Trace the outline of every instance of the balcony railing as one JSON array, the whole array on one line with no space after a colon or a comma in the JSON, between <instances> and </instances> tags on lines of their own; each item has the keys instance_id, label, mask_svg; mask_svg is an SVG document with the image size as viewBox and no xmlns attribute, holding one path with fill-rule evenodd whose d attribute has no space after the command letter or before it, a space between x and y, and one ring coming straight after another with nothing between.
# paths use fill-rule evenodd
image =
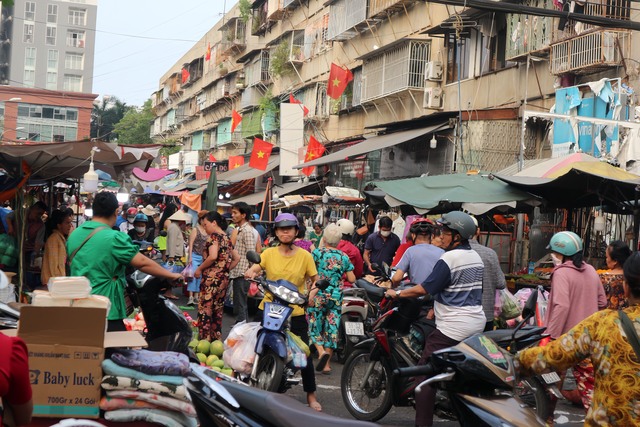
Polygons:
<instances>
[{"instance_id":1,"label":"balcony railing","mask_svg":"<svg viewBox=\"0 0 640 427\"><path fill-rule=\"evenodd\" d=\"M413 40L383 52L376 56L366 60L363 64L362 73L363 78L362 87L362 102L371 101L392 94L411 89L418 90L424 88L424 79L426 63L430 56L430 42Z\"/></svg>"},{"instance_id":2,"label":"balcony railing","mask_svg":"<svg viewBox=\"0 0 640 427\"><path fill-rule=\"evenodd\" d=\"M587 15L603 17L620 20L630 20L630 4L628 0L608 0L605 2L601 0L596 0L596 2L585 2L583 14ZM583 23L569 19L562 30L558 29L558 25L554 25L554 31L552 37L552 43L556 43L565 40L581 35L592 30L601 28L594 25ZM574 13L579 14L580 10L575 10Z\"/></svg>"},{"instance_id":3,"label":"balcony railing","mask_svg":"<svg viewBox=\"0 0 640 427\"><path fill-rule=\"evenodd\" d=\"M535 52L540 53L547 52L551 43L554 25L558 24L550 17L533 16L521 14L506 14L506 37L505 58L508 60L515 60L528 54ZM554 9L553 0L522 0L521 5L545 9Z\"/></svg>"},{"instance_id":4,"label":"balcony railing","mask_svg":"<svg viewBox=\"0 0 640 427\"><path fill-rule=\"evenodd\" d=\"M330 6L329 14L330 14L328 31L329 40L347 40L356 36L366 23L368 4L368 0L339 0Z\"/></svg>"},{"instance_id":5,"label":"balcony railing","mask_svg":"<svg viewBox=\"0 0 640 427\"><path fill-rule=\"evenodd\" d=\"M269 50L263 50L245 66L245 82L246 86L252 86L260 83L267 84L271 79L269 73Z\"/></svg>"},{"instance_id":6,"label":"balcony railing","mask_svg":"<svg viewBox=\"0 0 640 427\"><path fill-rule=\"evenodd\" d=\"M551 73L556 75L565 73L588 74L597 72L620 65L623 59L630 56L630 31L624 30L606 30L602 29L552 45L551 50Z\"/></svg>"},{"instance_id":7,"label":"balcony railing","mask_svg":"<svg viewBox=\"0 0 640 427\"><path fill-rule=\"evenodd\" d=\"M284 15L285 10L284 8L284 4L283 0L268 0L268 10L267 19L275 21L282 19Z\"/></svg>"},{"instance_id":8,"label":"balcony railing","mask_svg":"<svg viewBox=\"0 0 640 427\"><path fill-rule=\"evenodd\" d=\"M403 9L409 5L416 2L416 0L369 0L369 12L368 16L371 18L381 16L389 15Z\"/></svg>"},{"instance_id":9,"label":"balcony railing","mask_svg":"<svg viewBox=\"0 0 640 427\"><path fill-rule=\"evenodd\" d=\"M246 39L245 24L240 18L231 18L221 29L222 33L221 54L233 54L242 51L246 46Z\"/></svg>"},{"instance_id":10,"label":"balcony railing","mask_svg":"<svg viewBox=\"0 0 640 427\"><path fill-rule=\"evenodd\" d=\"M259 105L264 94L259 88L258 86L252 86L248 87L242 92L240 104L241 109L246 109L252 107L258 106Z\"/></svg>"}]
</instances>

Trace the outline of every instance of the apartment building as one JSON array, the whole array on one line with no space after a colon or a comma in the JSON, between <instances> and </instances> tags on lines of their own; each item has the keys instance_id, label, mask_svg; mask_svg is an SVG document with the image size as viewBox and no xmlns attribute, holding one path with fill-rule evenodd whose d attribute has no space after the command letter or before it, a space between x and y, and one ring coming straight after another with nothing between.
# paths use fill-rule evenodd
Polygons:
<instances>
[{"instance_id":1,"label":"apartment building","mask_svg":"<svg viewBox=\"0 0 640 427\"><path fill-rule=\"evenodd\" d=\"M600 27L553 18L442 5L418 0L241 0L160 79L160 88L152 97L156 118L151 134L157 140L181 140L192 159L211 152L219 161L233 155L250 153L255 135L279 145L279 106L293 97L309 109L303 120L305 145L311 135L327 146L327 154L315 162L319 176L331 171L329 180L359 189L369 180L470 170L497 171L521 159L550 156L549 120L522 120L523 110L549 111L555 103L555 88L608 78L619 78L618 84L637 85L638 67L632 60L632 31ZM328 99L326 90L331 62L349 68L354 77L340 100ZM609 2L607 6L588 6L588 13L623 20L637 19L626 3ZM556 8L551 0L522 0L521 5L550 9ZM230 130L234 109L243 115L242 124L233 134Z\"/></svg>"},{"instance_id":2,"label":"apartment building","mask_svg":"<svg viewBox=\"0 0 640 427\"><path fill-rule=\"evenodd\" d=\"M3 118L2 141L38 141L42 142L78 140L89 138L91 109L96 95L92 94L92 87L97 9L97 0L15 0L13 6L2 5L0 29L0 90Z\"/></svg>"}]
</instances>

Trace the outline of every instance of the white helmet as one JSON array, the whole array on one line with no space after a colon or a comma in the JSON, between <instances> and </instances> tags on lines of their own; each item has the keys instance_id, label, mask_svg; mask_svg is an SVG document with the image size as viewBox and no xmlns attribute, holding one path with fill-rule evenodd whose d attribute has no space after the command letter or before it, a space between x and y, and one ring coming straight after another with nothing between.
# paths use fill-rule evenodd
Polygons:
<instances>
[{"instance_id":1,"label":"white helmet","mask_svg":"<svg viewBox=\"0 0 640 427\"><path fill-rule=\"evenodd\" d=\"M337 221L336 224L343 235L345 234L347 235L351 235L354 233L355 229L353 222L347 219L344 218Z\"/></svg>"}]
</instances>

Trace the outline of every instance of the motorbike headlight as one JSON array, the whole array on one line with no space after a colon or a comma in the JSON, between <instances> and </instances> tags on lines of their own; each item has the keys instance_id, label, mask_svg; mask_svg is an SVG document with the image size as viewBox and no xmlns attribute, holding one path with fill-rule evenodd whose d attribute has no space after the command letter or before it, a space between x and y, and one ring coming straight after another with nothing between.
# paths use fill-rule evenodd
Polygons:
<instances>
[{"instance_id":1,"label":"motorbike headlight","mask_svg":"<svg viewBox=\"0 0 640 427\"><path fill-rule=\"evenodd\" d=\"M275 286L270 284L269 287L270 291L279 298L286 302L290 304L303 304L305 300L300 296L298 292L289 289L283 286Z\"/></svg>"}]
</instances>

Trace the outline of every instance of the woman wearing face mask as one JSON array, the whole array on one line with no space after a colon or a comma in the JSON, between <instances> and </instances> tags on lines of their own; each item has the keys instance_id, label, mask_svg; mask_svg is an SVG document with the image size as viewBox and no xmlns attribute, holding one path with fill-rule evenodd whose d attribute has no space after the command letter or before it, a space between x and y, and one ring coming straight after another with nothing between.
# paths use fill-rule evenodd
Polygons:
<instances>
[{"instance_id":1,"label":"woman wearing face mask","mask_svg":"<svg viewBox=\"0 0 640 427\"><path fill-rule=\"evenodd\" d=\"M554 268L551 275L551 290L549 298L546 319L547 332L552 339L557 339L583 320L599 310L606 308L608 302L599 276L594 268L583 261L583 241L577 234L567 231L563 231L553 235L547 248L552 251L550 255L554 264ZM588 409L590 405L594 381L593 367L589 358L574 367L573 372L584 407Z\"/></svg>"}]
</instances>

